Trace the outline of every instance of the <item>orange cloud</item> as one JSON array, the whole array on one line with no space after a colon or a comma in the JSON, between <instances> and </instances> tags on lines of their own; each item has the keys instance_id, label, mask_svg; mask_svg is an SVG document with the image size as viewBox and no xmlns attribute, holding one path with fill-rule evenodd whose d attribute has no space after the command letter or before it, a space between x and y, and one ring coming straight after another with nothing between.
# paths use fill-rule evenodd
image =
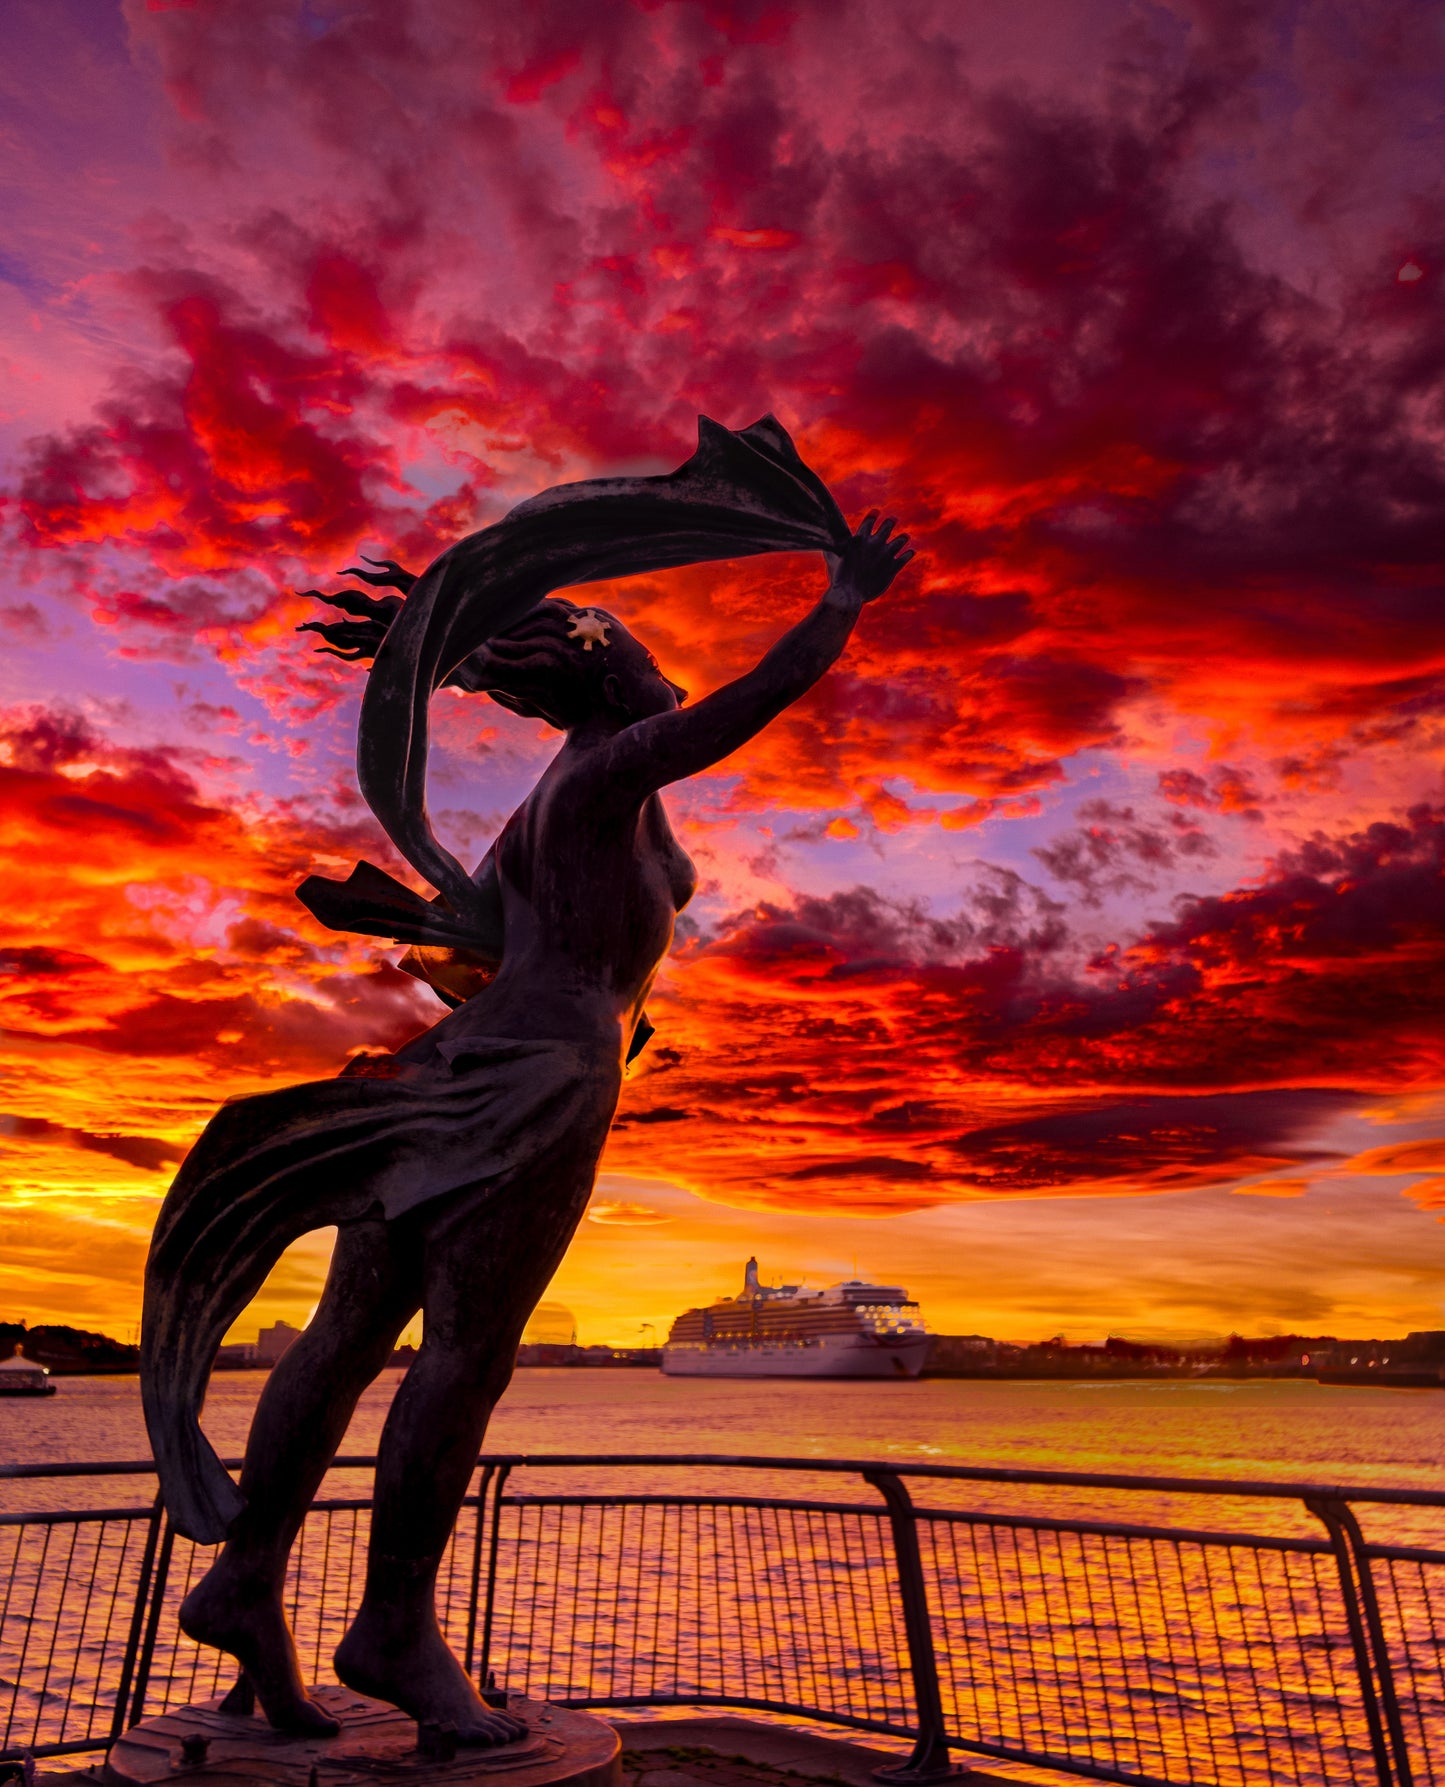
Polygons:
<instances>
[{"instance_id":1,"label":"orange cloud","mask_svg":"<svg viewBox=\"0 0 1445 1787\"><path fill-rule=\"evenodd\" d=\"M1415 1172L1429 1172L1445 1169L1445 1138L1428 1138L1416 1141L1392 1144L1364 1152L1343 1163L1339 1170L1343 1172L1386 1175Z\"/></svg>"},{"instance_id":2,"label":"orange cloud","mask_svg":"<svg viewBox=\"0 0 1445 1787\"><path fill-rule=\"evenodd\" d=\"M1445 1176L1437 1176L1419 1182L1404 1189L1401 1195L1422 1209L1429 1210L1445 1209Z\"/></svg>"},{"instance_id":3,"label":"orange cloud","mask_svg":"<svg viewBox=\"0 0 1445 1787\"><path fill-rule=\"evenodd\" d=\"M117 748L73 716L27 709L3 726L4 764L0 768L0 859L7 888L6 943L0 946L0 1062L8 1072L6 1152L13 1173L38 1152L74 1148L124 1161L143 1184L179 1158L221 1099L262 1086L334 1073L359 1046L394 1046L423 1025L425 998L405 976L315 927L294 901L294 884L320 853L355 852L362 834L303 827L282 809L259 801L207 797L184 752Z\"/></svg>"},{"instance_id":4,"label":"orange cloud","mask_svg":"<svg viewBox=\"0 0 1445 1787\"><path fill-rule=\"evenodd\" d=\"M1107 1187L1126 1192L1221 1182L1302 1163L1307 1132L1372 1089L1438 1086L1445 1071L1437 1002L1445 991L1441 853L1445 819L1420 811L1406 824L1313 843L1251 889L1189 903L1132 945L1078 963L1059 918L1005 878L977 914L946 923L866 889L743 913L677 958L655 1003L660 1035L625 1103L608 1158L618 1170L661 1171L729 1198L853 1208L917 1207L968 1195Z\"/></svg>"},{"instance_id":5,"label":"orange cloud","mask_svg":"<svg viewBox=\"0 0 1445 1787\"><path fill-rule=\"evenodd\" d=\"M604 1225L623 1226L649 1226L669 1222L673 1219L667 1214L649 1206L620 1200L603 1199L593 1201L586 1212L590 1221Z\"/></svg>"}]
</instances>

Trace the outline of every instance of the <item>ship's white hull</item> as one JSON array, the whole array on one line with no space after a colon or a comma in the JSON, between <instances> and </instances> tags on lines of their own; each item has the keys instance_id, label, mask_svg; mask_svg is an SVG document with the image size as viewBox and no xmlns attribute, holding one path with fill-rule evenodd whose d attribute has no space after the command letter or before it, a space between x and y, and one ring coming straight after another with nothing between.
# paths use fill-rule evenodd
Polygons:
<instances>
[{"instance_id":1,"label":"ship's white hull","mask_svg":"<svg viewBox=\"0 0 1445 1787\"><path fill-rule=\"evenodd\" d=\"M727 1341L696 1345L664 1345L660 1369L667 1375L686 1376L887 1379L916 1378L922 1369L928 1345L927 1333L895 1338L858 1334L830 1335L803 1342Z\"/></svg>"}]
</instances>

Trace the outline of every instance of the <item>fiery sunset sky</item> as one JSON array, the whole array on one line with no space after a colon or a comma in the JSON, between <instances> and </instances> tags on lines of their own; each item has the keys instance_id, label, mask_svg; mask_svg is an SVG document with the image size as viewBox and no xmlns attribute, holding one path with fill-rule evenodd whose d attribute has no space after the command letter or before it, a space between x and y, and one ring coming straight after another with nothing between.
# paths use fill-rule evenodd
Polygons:
<instances>
[{"instance_id":1,"label":"fiery sunset sky","mask_svg":"<svg viewBox=\"0 0 1445 1787\"><path fill-rule=\"evenodd\" d=\"M352 758L361 675L293 631L359 551L422 565L538 488L583 476L668 470L691 452L699 412L738 428L773 410L855 519L873 505L902 516L921 553L827 680L756 743L669 801L704 879L650 1009L659 1035L629 1079L595 1202L551 1294L576 1312L583 1340L630 1340L736 1285L751 1250L769 1277L901 1279L937 1328L1018 1338L1151 1331L1392 1333L1445 1325L1445 459L1445 24L1417 0L614 0L10 0L3 67L1 770L5 896L0 954L0 1315L130 1331L149 1226L173 1168L223 1097L334 1074L358 1050L393 1047L442 1013L384 949L320 929L292 897L302 876L397 860L356 794ZM823 586L819 560L775 557L595 588L693 692L744 670ZM478 857L558 741L481 698L439 695L431 805L453 850ZM246 1322L307 1316L327 1257L325 1236L293 1251Z\"/></svg>"}]
</instances>

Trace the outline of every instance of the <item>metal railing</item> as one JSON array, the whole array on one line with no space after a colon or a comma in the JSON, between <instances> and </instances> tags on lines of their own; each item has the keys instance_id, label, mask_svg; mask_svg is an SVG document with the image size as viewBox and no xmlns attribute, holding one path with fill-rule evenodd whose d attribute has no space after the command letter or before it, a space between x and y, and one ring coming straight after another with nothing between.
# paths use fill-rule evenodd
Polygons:
<instances>
[{"instance_id":1,"label":"metal railing","mask_svg":"<svg viewBox=\"0 0 1445 1787\"><path fill-rule=\"evenodd\" d=\"M898 1778L928 1779L958 1750L1138 1787L1405 1787L1445 1778L1445 1549L1367 1540L1359 1511L1390 1508L1414 1522L1445 1507L1445 1494L1402 1490L760 1457L535 1455L483 1457L442 1567L438 1600L445 1633L474 1674L571 1707L717 1706L808 1718L913 1742ZM133 1506L0 1514L0 1759L98 1749L144 1716L224 1691L235 1667L180 1634L175 1609L211 1556L175 1535L149 1492ZM304 1668L323 1681L363 1582L369 1497L337 1494L316 1501L293 1552L287 1596ZM1078 1505L1139 1507L1269 1507L1266 1532L1077 1516ZM684 1470L693 1482L761 1473L770 1484L846 1478L851 1500L658 1488ZM0 1468L0 1480L49 1479L44 1500L68 1494L62 1481L153 1476L147 1463ZM1066 1493L1071 1506L1019 1513L1017 1503ZM1012 1507L951 1506L965 1496L998 1502L1007 1492ZM371 1458L341 1458L335 1472L369 1471Z\"/></svg>"}]
</instances>

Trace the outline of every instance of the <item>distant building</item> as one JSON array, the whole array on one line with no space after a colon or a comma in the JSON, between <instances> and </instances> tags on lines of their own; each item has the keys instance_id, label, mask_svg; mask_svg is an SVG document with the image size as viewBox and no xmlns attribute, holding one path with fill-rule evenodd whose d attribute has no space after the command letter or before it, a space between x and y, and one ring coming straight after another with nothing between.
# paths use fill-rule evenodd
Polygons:
<instances>
[{"instance_id":1,"label":"distant building","mask_svg":"<svg viewBox=\"0 0 1445 1787\"><path fill-rule=\"evenodd\" d=\"M971 1376L982 1368L996 1367L999 1359L999 1343L983 1335L951 1335L931 1334L922 1375L947 1375L952 1372Z\"/></svg>"},{"instance_id":2,"label":"distant building","mask_svg":"<svg viewBox=\"0 0 1445 1787\"><path fill-rule=\"evenodd\" d=\"M1110 1335L1103 1344L1068 1345L1061 1335L1028 1346L1001 1342L977 1335L932 1335L924 1371L930 1376L1069 1379L1175 1377L1193 1378L1296 1377L1316 1375L1320 1367L1363 1369L1379 1352L1378 1366L1439 1358L1438 1370L1445 1374L1445 1335L1419 1334L1394 1342L1338 1342L1331 1337L1280 1335L1249 1339L1234 1334L1225 1339L1193 1337L1180 1344Z\"/></svg>"},{"instance_id":3,"label":"distant building","mask_svg":"<svg viewBox=\"0 0 1445 1787\"><path fill-rule=\"evenodd\" d=\"M659 1347L618 1348L601 1345L583 1346L524 1341L518 1348L516 1363L520 1367L612 1368L619 1367L658 1368L661 1355Z\"/></svg>"},{"instance_id":4,"label":"distant building","mask_svg":"<svg viewBox=\"0 0 1445 1787\"><path fill-rule=\"evenodd\" d=\"M256 1344L256 1363L267 1367L274 1366L301 1335L303 1331L283 1321L278 1321L259 1331Z\"/></svg>"},{"instance_id":5,"label":"distant building","mask_svg":"<svg viewBox=\"0 0 1445 1787\"><path fill-rule=\"evenodd\" d=\"M1339 1339L1316 1347L1310 1357L1310 1370L1322 1383L1357 1384L1374 1382L1403 1387L1445 1386L1445 1331L1412 1331L1403 1339Z\"/></svg>"}]
</instances>

